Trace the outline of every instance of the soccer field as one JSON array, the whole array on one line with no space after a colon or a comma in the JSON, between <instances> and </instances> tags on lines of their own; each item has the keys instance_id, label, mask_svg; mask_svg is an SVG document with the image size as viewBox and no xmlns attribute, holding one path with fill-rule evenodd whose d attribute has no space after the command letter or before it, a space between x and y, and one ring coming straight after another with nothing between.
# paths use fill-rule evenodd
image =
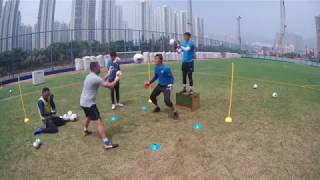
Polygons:
<instances>
[{"instance_id":1,"label":"soccer field","mask_svg":"<svg viewBox=\"0 0 320 180\"><path fill-rule=\"evenodd\" d=\"M320 179L320 69L306 66L286 63L248 59L232 59L227 60L197 61L195 67L195 91L201 94L201 108L194 114L185 110L180 110L180 120L174 121L168 117L168 109L164 106L162 94L159 100L163 111L158 114L151 113L153 106L147 103L149 92L143 88L143 83L148 78L146 65L134 65L122 66L121 93L121 101L126 106L112 111L108 89L100 88L97 103L106 126L106 135L121 146L116 149L105 151L102 147L102 143L96 132L95 126L91 126L94 135L86 137L82 137L82 124L85 116L79 106L79 100L83 82L86 72L69 73L48 77L47 83L34 87L30 81L23 82L22 87L29 123L23 123L24 117L17 84L0 88L0 157L0 179L167 179L299 179ZM80 116L78 122L71 122L59 129L59 133L51 135L46 134L40 135L43 145L36 151L31 145L35 139L32 134L36 127L41 126L37 108L37 101L40 96L42 87L49 87L55 96L55 102L60 115L72 110ZM233 123L227 125L224 121L228 110L229 87L232 61L235 65L235 76L232 115ZM170 64L175 77L174 93L181 90L181 68L179 63ZM160 151L151 151L149 147L154 143L161 144ZM202 124L202 129L194 129L193 124L198 121ZM119 120L111 122L111 115L119 115ZM148 112L140 111L143 105L148 105ZM278 92L279 98L272 98L272 92ZM256 82L258 89L251 88Z\"/></svg>"}]
</instances>

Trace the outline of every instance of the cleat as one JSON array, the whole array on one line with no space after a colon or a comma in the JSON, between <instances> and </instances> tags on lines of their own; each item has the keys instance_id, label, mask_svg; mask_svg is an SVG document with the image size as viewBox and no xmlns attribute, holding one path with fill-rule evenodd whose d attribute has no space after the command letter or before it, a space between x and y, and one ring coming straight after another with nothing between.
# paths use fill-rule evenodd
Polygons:
<instances>
[{"instance_id":1,"label":"cleat","mask_svg":"<svg viewBox=\"0 0 320 180\"><path fill-rule=\"evenodd\" d=\"M109 142L105 142L104 145L104 149L108 150L109 149L117 148L119 145L117 144L112 144L111 141L107 141Z\"/></svg>"},{"instance_id":2,"label":"cleat","mask_svg":"<svg viewBox=\"0 0 320 180\"><path fill-rule=\"evenodd\" d=\"M116 104L112 104L112 110L115 110L116 108Z\"/></svg>"},{"instance_id":3,"label":"cleat","mask_svg":"<svg viewBox=\"0 0 320 180\"><path fill-rule=\"evenodd\" d=\"M92 133L92 131L86 130L87 131L83 131L83 135L86 136L93 134Z\"/></svg>"},{"instance_id":4,"label":"cleat","mask_svg":"<svg viewBox=\"0 0 320 180\"><path fill-rule=\"evenodd\" d=\"M116 106L121 107L125 106L124 105L120 103L117 103Z\"/></svg>"},{"instance_id":5,"label":"cleat","mask_svg":"<svg viewBox=\"0 0 320 180\"><path fill-rule=\"evenodd\" d=\"M155 107L157 108L154 108L153 112L156 113L160 112L160 107Z\"/></svg>"}]
</instances>

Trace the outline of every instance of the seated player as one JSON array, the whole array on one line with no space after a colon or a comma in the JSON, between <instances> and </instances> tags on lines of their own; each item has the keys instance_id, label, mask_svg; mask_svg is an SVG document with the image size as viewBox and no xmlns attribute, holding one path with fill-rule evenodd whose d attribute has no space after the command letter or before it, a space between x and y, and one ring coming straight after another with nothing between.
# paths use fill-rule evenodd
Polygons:
<instances>
[{"instance_id":1,"label":"seated player","mask_svg":"<svg viewBox=\"0 0 320 180\"><path fill-rule=\"evenodd\" d=\"M39 99L37 105L38 103L38 106L40 117L42 121L45 126L45 128L37 128L35 132L34 131L34 135L37 135L43 133L56 133L58 132L58 128L56 127L64 125L66 122L65 120L56 116L54 116L56 113L56 108L53 98L54 100L54 95L50 93L50 89L48 88L43 88L42 91L42 95Z\"/></svg>"},{"instance_id":2,"label":"seated player","mask_svg":"<svg viewBox=\"0 0 320 180\"><path fill-rule=\"evenodd\" d=\"M154 76L150 82L146 82L145 84L145 88L148 88L152 83L158 79L159 79L159 82L151 94L150 98L155 106L156 106L153 112L160 112L160 108L157 101L157 98L160 94L162 92L164 96L164 100L166 105L171 108L172 112L172 116L174 119L178 119L178 113L175 108L172 102L171 101L171 92L174 81L174 78L171 72L169 65L165 64L163 64L163 58L161 54L157 54L155 57L155 63L156 65L154 71Z\"/></svg>"},{"instance_id":3,"label":"seated player","mask_svg":"<svg viewBox=\"0 0 320 180\"><path fill-rule=\"evenodd\" d=\"M108 73L104 78L104 80L108 80L108 82L112 82L115 80L117 72L121 70L120 69L119 58L118 58L116 53L115 52L111 52L110 54L111 58L108 62L107 66L108 72ZM120 85L120 81L118 81L113 88L110 88L110 92L112 104L112 110L116 109L116 107L123 107L124 105L119 102L120 100L120 91L119 93ZM116 102L115 99L115 95L116 97Z\"/></svg>"},{"instance_id":4,"label":"seated player","mask_svg":"<svg viewBox=\"0 0 320 180\"><path fill-rule=\"evenodd\" d=\"M112 144L110 140L106 137L105 131L105 127L103 121L101 120L100 113L96 104L96 98L98 90L100 86L107 88L113 88L115 85L120 79L120 75L117 75L117 76L113 82L104 81L99 75L100 73L100 65L96 62L91 62L90 65L90 69L91 71L86 77L83 84L83 87L80 99L80 105L84 112L87 118L84 125L84 131L83 129L84 136L86 136L92 133L92 132L88 130L89 125L91 121L96 122L96 126L98 131L98 133L103 142L104 146L105 149L109 149L118 147L118 144Z\"/></svg>"}]
</instances>

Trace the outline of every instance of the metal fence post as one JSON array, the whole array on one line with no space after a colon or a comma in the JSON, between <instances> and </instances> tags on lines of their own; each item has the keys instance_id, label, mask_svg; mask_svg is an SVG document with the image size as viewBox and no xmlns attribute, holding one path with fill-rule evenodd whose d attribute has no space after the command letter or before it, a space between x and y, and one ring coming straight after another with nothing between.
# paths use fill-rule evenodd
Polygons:
<instances>
[{"instance_id":1,"label":"metal fence post","mask_svg":"<svg viewBox=\"0 0 320 180\"><path fill-rule=\"evenodd\" d=\"M139 51L141 51L141 43L140 30L138 31L139 33Z\"/></svg>"}]
</instances>

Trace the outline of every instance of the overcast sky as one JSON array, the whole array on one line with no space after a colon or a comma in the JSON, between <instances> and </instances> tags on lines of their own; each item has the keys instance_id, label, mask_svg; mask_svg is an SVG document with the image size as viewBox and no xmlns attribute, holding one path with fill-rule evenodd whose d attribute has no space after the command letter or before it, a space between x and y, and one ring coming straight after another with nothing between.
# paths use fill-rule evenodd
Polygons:
<instances>
[{"instance_id":1,"label":"overcast sky","mask_svg":"<svg viewBox=\"0 0 320 180\"><path fill-rule=\"evenodd\" d=\"M279 31L280 21L280 0L193 0L193 14L204 18L205 24L205 30L206 34L215 35L236 35L237 30L236 21L237 16L242 16L242 36L250 38L255 37L255 39L270 40L274 38L275 33ZM320 14L320 0L285 0L286 5L288 32L300 35L306 40L315 39L315 16ZM25 24L33 24L35 23L38 11L39 0L21 0L20 8L22 15L22 22ZM56 0L56 7L55 20L69 22L71 11L71 4L72 0ZM174 9L181 10L186 10L187 6L187 0L153 0L153 4L156 6L165 4ZM129 21L129 26L133 16L133 11L135 6L139 0L117 0L117 3L123 5L125 18Z\"/></svg>"}]
</instances>

